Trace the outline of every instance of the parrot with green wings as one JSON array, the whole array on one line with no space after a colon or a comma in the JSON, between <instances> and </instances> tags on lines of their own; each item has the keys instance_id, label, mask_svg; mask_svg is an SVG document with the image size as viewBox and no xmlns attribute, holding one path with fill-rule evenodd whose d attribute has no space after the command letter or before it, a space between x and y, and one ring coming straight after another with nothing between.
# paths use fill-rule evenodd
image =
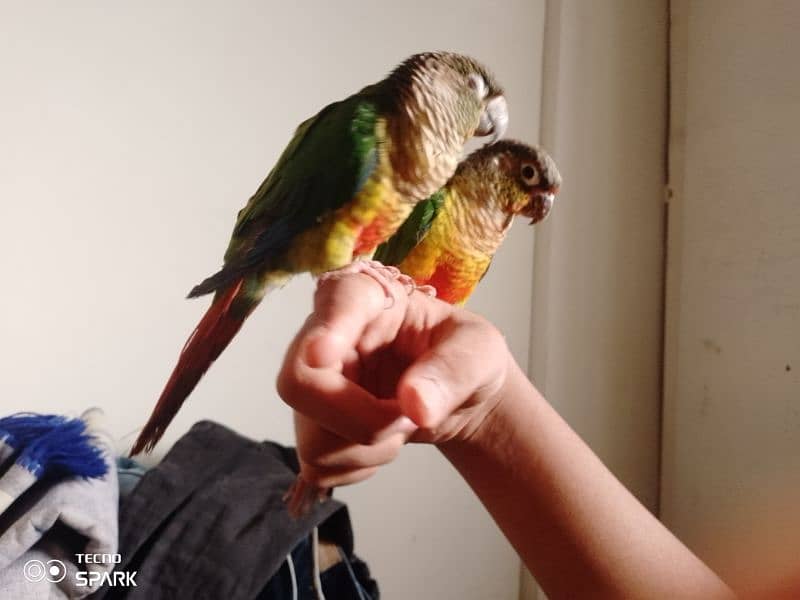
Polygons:
<instances>
[{"instance_id":1,"label":"parrot with green wings","mask_svg":"<svg viewBox=\"0 0 800 600\"><path fill-rule=\"evenodd\" d=\"M487 271L496 252L501 245L516 216L531 218L530 225L544 220L550 212L561 183L561 177L555 163L545 150L512 140L502 140L478 149L461 162L452 178L439 190L415 206L409 217L389 240L378 247L374 255L375 260L398 269L402 277L413 279L413 284L449 303L463 305ZM315 500L323 500L330 491L305 481L300 474L284 496L290 515L304 515Z\"/></svg>"},{"instance_id":2,"label":"parrot with green wings","mask_svg":"<svg viewBox=\"0 0 800 600\"><path fill-rule=\"evenodd\" d=\"M528 216L531 224L541 221L549 214L562 179L552 158L542 149L511 140L503 140L483 147L468 156L445 186L416 206L409 217L390 240L381 245L373 257L383 264L397 266L402 273L411 277L418 286L431 286L439 299L461 306L467 300L488 269L495 253L502 243L516 215Z\"/></svg>"},{"instance_id":3,"label":"parrot with green wings","mask_svg":"<svg viewBox=\"0 0 800 600\"><path fill-rule=\"evenodd\" d=\"M131 454L152 450L181 406L211 364L221 354L268 291L285 284L293 275L305 272L318 275L370 255L397 230L418 203L440 188L455 171L466 141L474 136L502 137L509 119L503 91L485 67L467 56L446 52L427 52L409 57L383 80L326 107L300 125L270 173L238 215L222 268L191 290L189 298L214 293L212 304L186 343L152 414L132 447Z\"/></svg>"}]
</instances>

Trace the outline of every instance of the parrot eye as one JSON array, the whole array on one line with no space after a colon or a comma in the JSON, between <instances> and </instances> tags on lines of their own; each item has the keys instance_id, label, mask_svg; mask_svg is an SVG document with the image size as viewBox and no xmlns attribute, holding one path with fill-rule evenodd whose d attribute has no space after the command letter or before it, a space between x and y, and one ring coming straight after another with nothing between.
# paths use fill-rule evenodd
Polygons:
<instances>
[{"instance_id":1,"label":"parrot eye","mask_svg":"<svg viewBox=\"0 0 800 600\"><path fill-rule=\"evenodd\" d=\"M488 92L488 87L483 77L478 74L474 73L469 76L468 82L468 86L475 92L479 99L484 99Z\"/></svg>"},{"instance_id":2,"label":"parrot eye","mask_svg":"<svg viewBox=\"0 0 800 600\"><path fill-rule=\"evenodd\" d=\"M534 165L528 163L524 163L521 167L520 173L523 180L526 185L532 186L538 184L539 180L538 172Z\"/></svg>"}]
</instances>

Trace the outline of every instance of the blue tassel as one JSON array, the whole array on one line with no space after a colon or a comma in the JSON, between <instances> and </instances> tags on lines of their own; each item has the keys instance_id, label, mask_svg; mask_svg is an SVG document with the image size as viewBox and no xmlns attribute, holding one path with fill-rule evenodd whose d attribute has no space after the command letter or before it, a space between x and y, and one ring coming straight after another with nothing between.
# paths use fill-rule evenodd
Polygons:
<instances>
[{"instance_id":1,"label":"blue tassel","mask_svg":"<svg viewBox=\"0 0 800 600\"><path fill-rule=\"evenodd\" d=\"M80 419L62 419L61 422L23 447L22 451L16 463L30 471L38 478L46 474L56 476L74 476L86 478L99 478L107 473L107 465L101 449L94 445L91 435L86 432L86 423Z\"/></svg>"},{"instance_id":2,"label":"blue tassel","mask_svg":"<svg viewBox=\"0 0 800 600\"><path fill-rule=\"evenodd\" d=\"M31 413L17 413L0 419L0 465L33 440L67 420L66 418L56 415L39 415Z\"/></svg>"},{"instance_id":3,"label":"blue tassel","mask_svg":"<svg viewBox=\"0 0 800 600\"><path fill-rule=\"evenodd\" d=\"M8 436L7 444L18 449L27 445L35 439L68 421L66 417L58 415L42 415L31 413L16 413L0 419L0 439Z\"/></svg>"},{"instance_id":4,"label":"blue tassel","mask_svg":"<svg viewBox=\"0 0 800 600\"><path fill-rule=\"evenodd\" d=\"M0 514L4 513L15 501L40 479L46 476L63 477L101 477L107 473L107 465L102 450L94 444L92 435L88 432L86 423L81 419L67 419L62 416L13 415L1 421L6 428L0 448L8 458L9 441L16 445L19 454L16 460L0 478Z\"/></svg>"}]
</instances>

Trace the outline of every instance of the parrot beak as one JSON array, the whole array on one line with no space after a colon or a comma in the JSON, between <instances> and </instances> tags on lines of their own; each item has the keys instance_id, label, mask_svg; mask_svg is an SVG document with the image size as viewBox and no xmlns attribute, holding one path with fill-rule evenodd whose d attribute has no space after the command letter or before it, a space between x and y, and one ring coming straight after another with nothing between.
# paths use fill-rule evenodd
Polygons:
<instances>
[{"instance_id":1,"label":"parrot beak","mask_svg":"<svg viewBox=\"0 0 800 600\"><path fill-rule=\"evenodd\" d=\"M508 113L507 104L504 96L495 96L486 105L480 119L479 125L475 133L476 136L481 136L492 135L491 142L495 142L503 136L507 128L509 118Z\"/></svg>"},{"instance_id":2,"label":"parrot beak","mask_svg":"<svg viewBox=\"0 0 800 600\"><path fill-rule=\"evenodd\" d=\"M538 192L532 196L531 202L525 207L521 213L525 216L531 218L530 226L544 220L549 214L554 203L556 190L551 190L544 193Z\"/></svg>"}]
</instances>

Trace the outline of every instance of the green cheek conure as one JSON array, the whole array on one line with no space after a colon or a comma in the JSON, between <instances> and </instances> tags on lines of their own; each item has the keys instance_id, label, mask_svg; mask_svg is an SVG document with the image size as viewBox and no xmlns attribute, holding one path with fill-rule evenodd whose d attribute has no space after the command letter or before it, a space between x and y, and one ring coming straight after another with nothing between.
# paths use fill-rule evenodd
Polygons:
<instances>
[{"instance_id":1,"label":"green cheek conure","mask_svg":"<svg viewBox=\"0 0 800 600\"><path fill-rule=\"evenodd\" d=\"M150 418L132 448L132 455L153 448L198 381L239 330L242 324L270 289L283 285L293 275L307 271L315 275L347 265L358 257L369 257L380 243L388 239L410 214L416 204L440 188L454 172L466 141L474 135L501 137L509 121L503 92L485 67L467 56L444 52L413 55L382 80L341 101L329 105L301 124L263 183L239 213L221 270L191 290L189 298L214 293L212 304L188 340Z\"/></svg>"},{"instance_id":2,"label":"green cheek conure","mask_svg":"<svg viewBox=\"0 0 800 600\"><path fill-rule=\"evenodd\" d=\"M452 304L463 304L487 271L493 256L501 244L516 215L529 216L532 225L548 215L561 182L560 175L554 162L544 150L511 140L504 140L483 147L469 155L458 167L456 172L444 187L416 206L409 217L393 237L377 249L374 258L385 264L397 266L401 272L412 277L417 285L431 285L436 291L437 297Z\"/></svg>"}]
</instances>

